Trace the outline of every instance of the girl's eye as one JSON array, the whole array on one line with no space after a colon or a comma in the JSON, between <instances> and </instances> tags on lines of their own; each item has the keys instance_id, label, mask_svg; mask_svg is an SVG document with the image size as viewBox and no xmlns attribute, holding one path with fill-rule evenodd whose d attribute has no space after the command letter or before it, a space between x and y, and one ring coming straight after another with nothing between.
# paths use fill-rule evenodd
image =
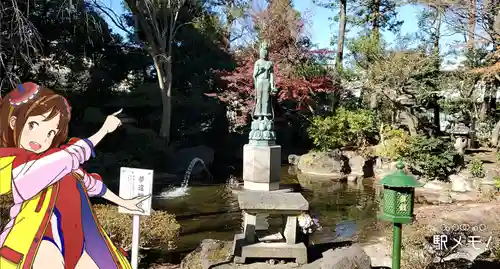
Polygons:
<instances>
[{"instance_id":1,"label":"girl's eye","mask_svg":"<svg viewBox=\"0 0 500 269\"><path fill-rule=\"evenodd\" d=\"M53 136L55 136L55 131L52 130L48 133L47 137L49 138Z\"/></svg>"},{"instance_id":2,"label":"girl's eye","mask_svg":"<svg viewBox=\"0 0 500 269\"><path fill-rule=\"evenodd\" d=\"M38 127L38 123L34 122L29 122L28 124L29 130L33 130L37 125Z\"/></svg>"}]
</instances>

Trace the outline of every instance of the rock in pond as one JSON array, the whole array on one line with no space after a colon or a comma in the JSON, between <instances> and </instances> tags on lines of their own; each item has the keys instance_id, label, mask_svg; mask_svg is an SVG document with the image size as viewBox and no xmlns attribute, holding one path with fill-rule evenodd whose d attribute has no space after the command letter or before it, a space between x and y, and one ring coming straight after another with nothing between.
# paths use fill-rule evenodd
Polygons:
<instances>
[{"instance_id":1,"label":"rock in pond","mask_svg":"<svg viewBox=\"0 0 500 269\"><path fill-rule=\"evenodd\" d=\"M449 204L453 202L449 190L442 189L420 188L416 188L415 191L415 201L416 203L425 204L435 204L433 205L442 204Z\"/></svg>"},{"instance_id":2,"label":"rock in pond","mask_svg":"<svg viewBox=\"0 0 500 269\"><path fill-rule=\"evenodd\" d=\"M303 173L297 173L297 179L301 187L302 188L314 191L321 192L332 192L340 190L344 187L343 182L346 176L343 176L343 178L332 178L325 176L310 175Z\"/></svg>"},{"instance_id":3,"label":"rock in pond","mask_svg":"<svg viewBox=\"0 0 500 269\"><path fill-rule=\"evenodd\" d=\"M366 253L371 259L371 264L374 268L385 267L390 268L392 265L392 255L391 251L392 251L391 247L386 245L383 243L376 243L372 244L363 246L363 249Z\"/></svg>"},{"instance_id":4,"label":"rock in pond","mask_svg":"<svg viewBox=\"0 0 500 269\"><path fill-rule=\"evenodd\" d=\"M229 241L223 241L211 239L206 239L201 242L199 247L194 251L190 253L182 260L180 269L208 269L213 267L214 265L230 261L232 253L232 248L233 242Z\"/></svg>"},{"instance_id":5,"label":"rock in pond","mask_svg":"<svg viewBox=\"0 0 500 269\"><path fill-rule=\"evenodd\" d=\"M349 160L342 155L340 151L333 151L329 152L310 152L301 156L298 163L298 168L304 173L311 175L329 178L332 179L340 179L345 178L345 174L349 169Z\"/></svg>"},{"instance_id":6,"label":"rock in pond","mask_svg":"<svg viewBox=\"0 0 500 269\"><path fill-rule=\"evenodd\" d=\"M371 269L371 259L359 244L355 244L343 248L331 249L322 253L323 256L320 269L345 269L349 268L366 269Z\"/></svg>"},{"instance_id":7,"label":"rock in pond","mask_svg":"<svg viewBox=\"0 0 500 269\"><path fill-rule=\"evenodd\" d=\"M291 154L289 155L288 156L288 163L291 165L297 166L298 165L300 160L300 156L299 155Z\"/></svg>"}]
</instances>

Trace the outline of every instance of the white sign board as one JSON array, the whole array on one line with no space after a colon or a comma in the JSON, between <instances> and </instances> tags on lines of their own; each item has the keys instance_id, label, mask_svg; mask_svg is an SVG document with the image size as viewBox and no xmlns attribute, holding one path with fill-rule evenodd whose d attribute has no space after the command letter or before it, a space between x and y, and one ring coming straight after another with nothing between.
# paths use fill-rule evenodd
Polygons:
<instances>
[{"instance_id":1,"label":"white sign board","mask_svg":"<svg viewBox=\"0 0 500 269\"><path fill-rule=\"evenodd\" d=\"M133 168L121 167L120 171L120 175L119 196L125 199L129 199L134 198L138 196L143 196L152 195L153 183L153 177L154 171L152 170ZM144 213L137 211L133 212L126 209L122 207L119 207L119 213L124 213L129 214L149 216L151 213L151 208L152 196L140 204L140 206L144 211Z\"/></svg>"}]
</instances>

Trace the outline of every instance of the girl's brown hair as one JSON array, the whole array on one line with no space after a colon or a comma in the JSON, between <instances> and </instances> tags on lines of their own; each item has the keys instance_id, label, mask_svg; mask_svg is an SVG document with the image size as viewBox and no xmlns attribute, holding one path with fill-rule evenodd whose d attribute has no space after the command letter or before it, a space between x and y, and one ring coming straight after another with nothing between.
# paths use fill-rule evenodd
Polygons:
<instances>
[{"instance_id":1,"label":"girl's brown hair","mask_svg":"<svg viewBox=\"0 0 500 269\"><path fill-rule=\"evenodd\" d=\"M15 91L12 91L1 100L0 107L0 147L19 147L20 136L28 117L41 115L50 112L46 120L49 120L60 114L60 121L58 127L59 132L55 136L51 147L56 147L67 140L68 132L68 126L71 115L70 108L66 100L63 96L57 94L51 90L40 86L39 92L31 99L28 102L13 106L9 101L11 94ZM14 116L16 119L14 130L10 126L10 118Z\"/></svg>"}]
</instances>

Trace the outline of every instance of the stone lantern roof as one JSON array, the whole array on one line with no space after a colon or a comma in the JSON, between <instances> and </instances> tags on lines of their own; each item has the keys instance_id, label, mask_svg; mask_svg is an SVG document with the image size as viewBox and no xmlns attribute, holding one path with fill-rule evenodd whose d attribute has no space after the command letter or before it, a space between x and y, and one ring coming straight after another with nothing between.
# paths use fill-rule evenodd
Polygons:
<instances>
[{"instance_id":1,"label":"stone lantern roof","mask_svg":"<svg viewBox=\"0 0 500 269\"><path fill-rule=\"evenodd\" d=\"M449 132L454 135L468 136L470 133L470 128L468 127L463 123L458 123L454 126L453 126Z\"/></svg>"}]
</instances>

